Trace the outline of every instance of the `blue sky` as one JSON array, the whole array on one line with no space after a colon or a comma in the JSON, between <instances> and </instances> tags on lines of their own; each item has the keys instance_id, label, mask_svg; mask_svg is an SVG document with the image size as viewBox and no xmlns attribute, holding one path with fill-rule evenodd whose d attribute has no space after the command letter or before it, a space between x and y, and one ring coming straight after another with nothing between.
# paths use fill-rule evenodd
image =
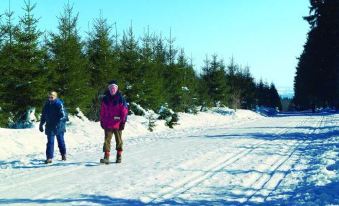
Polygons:
<instances>
[{"instance_id":1,"label":"blue sky","mask_svg":"<svg viewBox=\"0 0 339 206\"><path fill-rule=\"evenodd\" d=\"M94 19L101 14L112 24L116 22L120 34L129 27L132 22L136 36L140 36L149 27L151 32L159 33L168 38L170 29L176 40L175 45L179 48L184 48L187 55L193 57L193 62L197 71L199 71L206 55L216 54L227 62L233 56L236 62L244 66L248 65L254 77L269 82L274 82L280 91L293 88L293 81L298 57L302 51L309 27L302 17L308 14L309 0L303 0L69 0L74 6L74 11L79 13L79 27L83 37ZM30 0L37 5L34 14L40 18L39 26L42 30L55 31L58 23L56 16L60 14L67 0ZM22 14L23 0L11 0L11 7L17 16ZM8 8L9 0L0 0L0 14Z\"/></svg>"}]
</instances>

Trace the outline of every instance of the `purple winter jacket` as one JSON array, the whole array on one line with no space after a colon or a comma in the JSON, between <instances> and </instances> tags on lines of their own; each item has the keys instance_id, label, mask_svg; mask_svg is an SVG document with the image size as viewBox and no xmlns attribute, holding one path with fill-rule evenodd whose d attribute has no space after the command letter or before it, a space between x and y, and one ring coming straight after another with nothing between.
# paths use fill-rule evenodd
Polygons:
<instances>
[{"instance_id":1,"label":"purple winter jacket","mask_svg":"<svg viewBox=\"0 0 339 206\"><path fill-rule=\"evenodd\" d=\"M103 129L119 129L121 123L125 123L127 118L128 113L128 109L127 104L120 92L116 92L118 93L113 96L109 95L111 94L106 94L101 104L100 117L100 122Z\"/></svg>"}]
</instances>

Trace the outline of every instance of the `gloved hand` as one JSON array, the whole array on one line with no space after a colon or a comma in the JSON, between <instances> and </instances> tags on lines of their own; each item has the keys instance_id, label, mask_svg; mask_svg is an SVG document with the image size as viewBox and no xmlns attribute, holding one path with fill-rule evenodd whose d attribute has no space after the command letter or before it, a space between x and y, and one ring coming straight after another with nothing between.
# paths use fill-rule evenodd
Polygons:
<instances>
[{"instance_id":1,"label":"gloved hand","mask_svg":"<svg viewBox=\"0 0 339 206\"><path fill-rule=\"evenodd\" d=\"M44 132L44 129L42 124L39 125L39 130L40 132Z\"/></svg>"},{"instance_id":2,"label":"gloved hand","mask_svg":"<svg viewBox=\"0 0 339 206\"><path fill-rule=\"evenodd\" d=\"M120 123L119 130L124 130L125 126L125 123Z\"/></svg>"}]
</instances>

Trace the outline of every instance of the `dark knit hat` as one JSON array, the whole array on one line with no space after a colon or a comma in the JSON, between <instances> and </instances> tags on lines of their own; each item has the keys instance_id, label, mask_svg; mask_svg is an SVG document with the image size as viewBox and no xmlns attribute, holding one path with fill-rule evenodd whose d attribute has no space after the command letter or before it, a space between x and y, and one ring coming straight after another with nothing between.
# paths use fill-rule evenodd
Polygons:
<instances>
[{"instance_id":1,"label":"dark knit hat","mask_svg":"<svg viewBox=\"0 0 339 206\"><path fill-rule=\"evenodd\" d=\"M116 80L112 80L108 82L108 86L109 85L113 84L118 85Z\"/></svg>"}]
</instances>

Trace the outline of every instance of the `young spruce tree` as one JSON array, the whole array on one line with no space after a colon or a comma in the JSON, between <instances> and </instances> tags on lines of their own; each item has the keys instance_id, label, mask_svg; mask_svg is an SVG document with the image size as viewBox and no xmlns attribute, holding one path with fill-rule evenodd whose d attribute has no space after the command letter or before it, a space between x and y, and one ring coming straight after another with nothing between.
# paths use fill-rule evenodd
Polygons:
<instances>
[{"instance_id":1,"label":"young spruce tree","mask_svg":"<svg viewBox=\"0 0 339 206\"><path fill-rule=\"evenodd\" d=\"M89 34L89 37L87 42L86 53L88 60L88 69L90 76L90 87L94 90L91 107L87 115L90 119L97 120L99 119L100 102L100 98L106 89L107 82L113 79L119 80L118 76L117 61L115 57L114 48L114 44L113 40L111 36L111 26L107 22L107 20L100 16L98 19L95 19L92 30Z\"/></svg>"},{"instance_id":2,"label":"young spruce tree","mask_svg":"<svg viewBox=\"0 0 339 206\"><path fill-rule=\"evenodd\" d=\"M207 98L208 106L218 106L221 104L226 104L228 89L226 82L226 75L224 62L222 60L218 60L217 55L212 55L212 60L209 60L206 56L205 64L202 69L203 71L202 77L203 81L203 87L201 87L201 94L205 94L204 96Z\"/></svg>"},{"instance_id":3,"label":"young spruce tree","mask_svg":"<svg viewBox=\"0 0 339 206\"><path fill-rule=\"evenodd\" d=\"M35 4L31 5L30 1L25 2L24 14L20 19L17 27L11 25L11 12L7 13L8 20L6 28L7 38L7 42L0 55L2 60L2 66L5 72L3 77L5 77L3 91L0 95L4 97L3 101L5 102L4 109L6 111L11 111L12 113L13 126L16 126L17 124L26 120L26 114L29 109L37 107L40 108L47 93L46 86L46 75L43 58L45 54L44 50L40 46L39 41L42 34L37 28L38 19L33 16L33 9L35 8Z\"/></svg>"},{"instance_id":4,"label":"young spruce tree","mask_svg":"<svg viewBox=\"0 0 339 206\"><path fill-rule=\"evenodd\" d=\"M51 69L50 84L52 89L58 91L65 102L66 106L71 113L75 113L78 106L85 114L88 112L93 92L90 87L89 82L89 74L87 71L87 63L83 49L84 45L79 36L77 27L78 15L73 16L73 8L69 3L65 7L63 12L59 18L58 33L51 33L50 38L47 44L49 51L49 69Z\"/></svg>"},{"instance_id":5,"label":"young spruce tree","mask_svg":"<svg viewBox=\"0 0 339 206\"><path fill-rule=\"evenodd\" d=\"M14 12L10 10L6 10L4 17L4 22L1 21L0 30L0 91L0 127L8 127L9 117L12 117L12 111L15 111L13 107L15 103L11 96L10 91L13 93L16 85L16 80L12 76L14 75L13 72L17 67L16 52L16 42L14 36L18 29L18 26L13 23L14 19L13 16Z\"/></svg>"}]
</instances>

